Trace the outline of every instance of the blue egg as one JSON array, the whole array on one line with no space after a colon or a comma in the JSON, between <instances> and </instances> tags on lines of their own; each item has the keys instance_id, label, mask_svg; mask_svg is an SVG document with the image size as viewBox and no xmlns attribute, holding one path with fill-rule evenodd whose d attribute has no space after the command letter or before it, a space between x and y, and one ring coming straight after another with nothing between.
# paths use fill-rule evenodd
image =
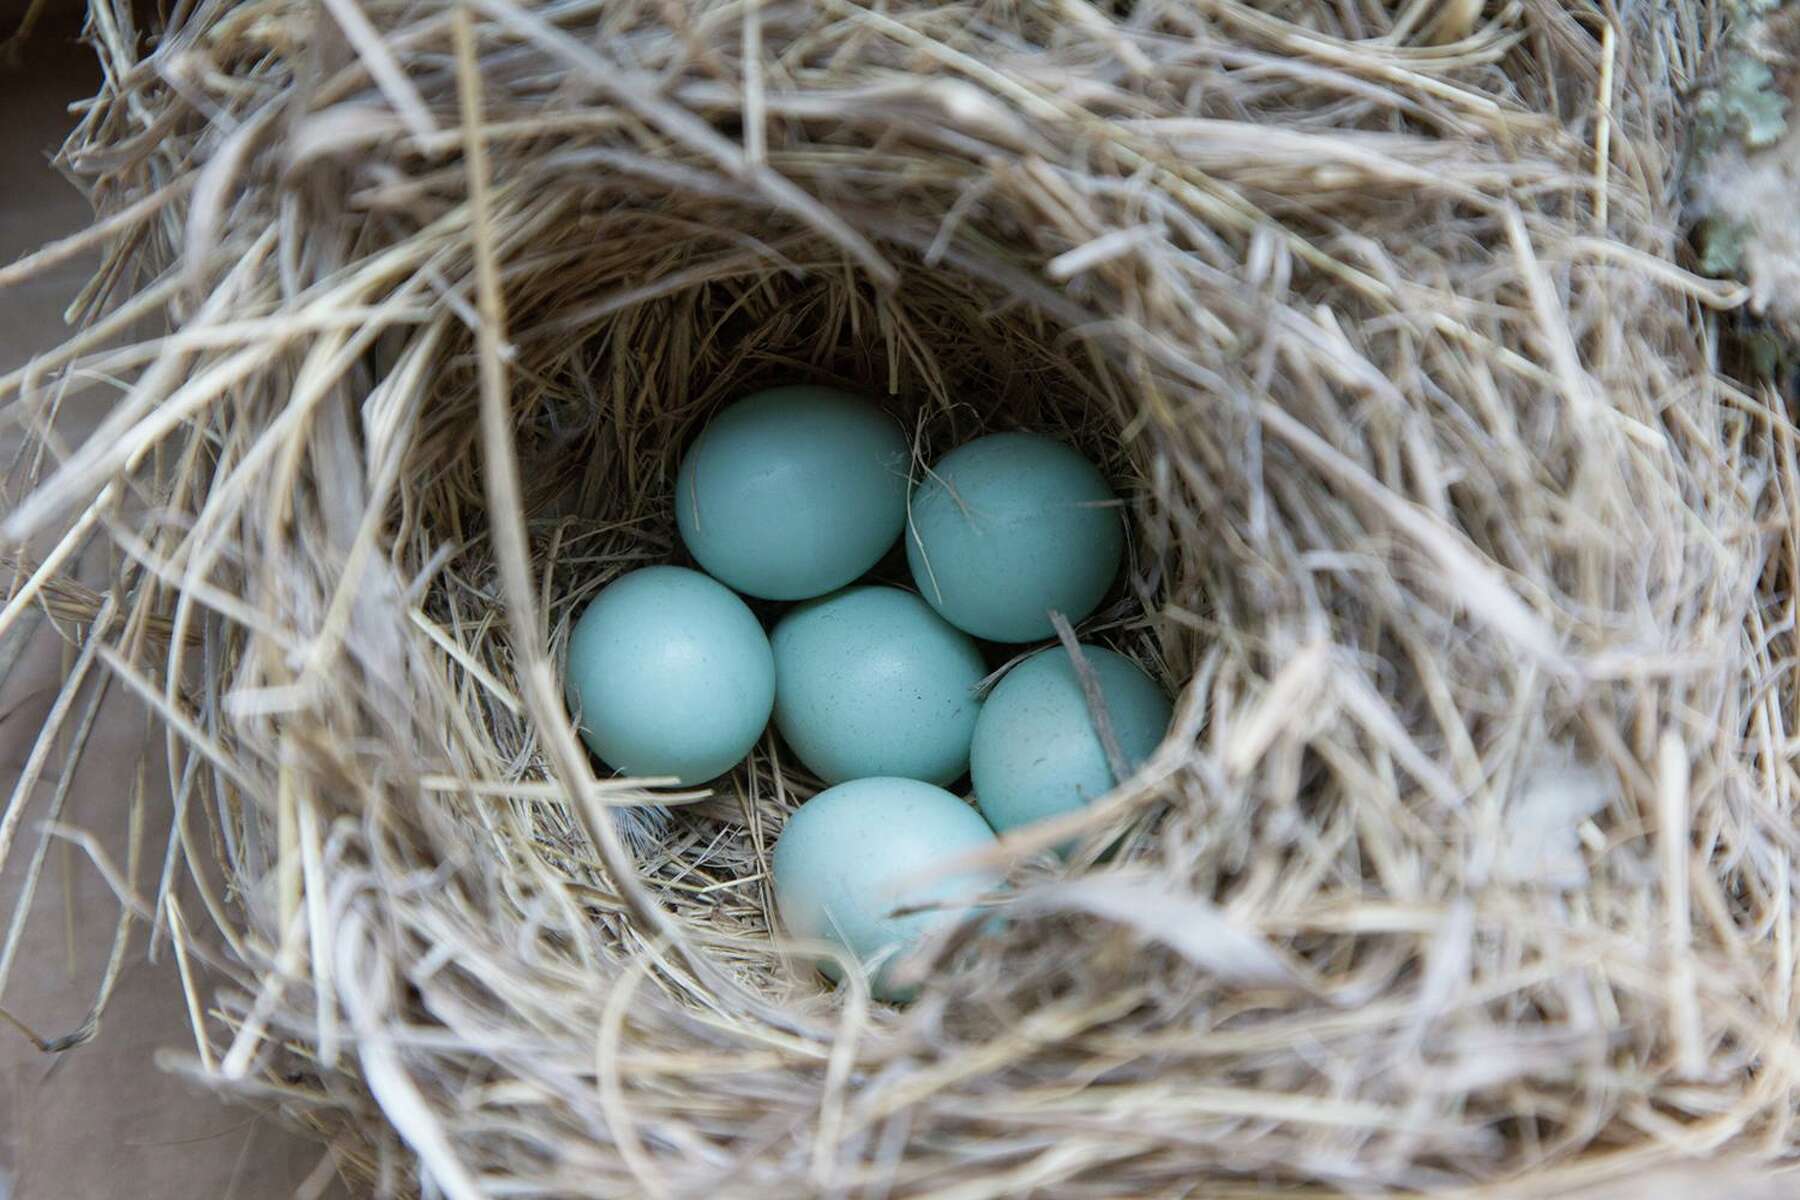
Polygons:
<instances>
[{"instance_id":1,"label":"blue egg","mask_svg":"<svg viewBox=\"0 0 1800 1200\"><path fill-rule=\"evenodd\" d=\"M950 623L976 636L1003 642L1023 642L1048 637L1055 631L1048 613L1055 609L1074 624L1098 607L1117 573L1124 549L1124 532L1116 498L1101 473L1073 448L1038 434L1009 433L986 436L956 448L940 460L912 494L906 550L912 574L921 594Z\"/></svg>"},{"instance_id":2,"label":"blue egg","mask_svg":"<svg viewBox=\"0 0 1800 1200\"><path fill-rule=\"evenodd\" d=\"M928 931L969 911L966 903L947 904L944 908L894 915L895 909L973 898L999 881L997 872L985 868L921 879L955 857L995 843L993 832L973 809L945 790L916 780L879 777L839 784L811 798L788 819L773 851L773 884L782 920L793 937L835 941L873 973L873 994L890 1002L911 999L911 990L894 983L894 968ZM835 980L841 974L835 962L821 959L820 969Z\"/></svg>"},{"instance_id":3,"label":"blue egg","mask_svg":"<svg viewBox=\"0 0 1800 1200\"><path fill-rule=\"evenodd\" d=\"M776 674L775 725L794 752L813 773L830 784L871 776L897 776L945 785L965 772L979 705L974 691L987 670L974 641L942 620L915 594L891 587L862 585L798 606L778 623L771 638Z\"/></svg>"},{"instance_id":4,"label":"blue egg","mask_svg":"<svg viewBox=\"0 0 1800 1200\"><path fill-rule=\"evenodd\" d=\"M633 571L605 587L586 608L570 634L565 685L582 736L593 751L614 768L630 776L673 777L683 784L699 783L724 773L745 757L767 724L774 697L774 665L769 643L758 620L739 597L702 573L671 566L652 566Z\"/></svg>"},{"instance_id":5,"label":"blue egg","mask_svg":"<svg viewBox=\"0 0 1800 1200\"><path fill-rule=\"evenodd\" d=\"M677 480L676 513L680 537L705 571L744 594L775 600L812 599L853 581L883 557L904 528L910 456L906 439L894 420L866 400L826 386L789 386L753 393L715 417L683 458Z\"/></svg>"},{"instance_id":6,"label":"blue egg","mask_svg":"<svg viewBox=\"0 0 1800 1200\"><path fill-rule=\"evenodd\" d=\"M992 827L999 833L1078 809L1114 788L1115 780L1077 674L1066 651L1058 645L1034 655L1009 671L991 691L977 721L971 753L971 775L978 805ZM1106 712L1127 770L1134 769L1156 749L1168 726L1173 708L1164 692L1132 660L1104 648L1082 644L1083 657L1099 683Z\"/></svg>"}]
</instances>

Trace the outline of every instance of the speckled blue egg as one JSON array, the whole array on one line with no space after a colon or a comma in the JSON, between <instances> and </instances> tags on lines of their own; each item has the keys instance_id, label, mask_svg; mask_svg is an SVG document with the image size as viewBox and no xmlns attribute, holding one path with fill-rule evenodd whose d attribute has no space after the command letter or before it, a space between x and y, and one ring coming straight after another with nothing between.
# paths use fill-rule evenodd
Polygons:
<instances>
[{"instance_id":1,"label":"speckled blue egg","mask_svg":"<svg viewBox=\"0 0 1800 1200\"><path fill-rule=\"evenodd\" d=\"M776 674L775 725L791 749L812 773L830 784L872 776L897 776L945 785L965 773L979 705L975 691L987 668L975 642L940 618L916 594L892 587L862 585L798 606L778 623L771 638Z\"/></svg>"},{"instance_id":2,"label":"speckled blue egg","mask_svg":"<svg viewBox=\"0 0 1800 1200\"><path fill-rule=\"evenodd\" d=\"M744 594L774 600L814 598L853 581L883 557L904 528L909 464L908 443L894 420L866 400L839 390L818 386L788 386L757 392L731 405L710 422L683 459L677 479L676 514L681 538L698 563L713 576Z\"/></svg>"},{"instance_id":3,"label":"speckled blue egg","mask_svg":"<svg viewBox=\"0 0 1800 1200\"><path fill-rule=\"evenodd\" d=\"M1068 445L1036 434L1008 433L985 436L955 449L939 460L911 496L906 552L915 583L926 600L953 625L979 637L1004 642L1023 642L1048 637L1054 632L1049 612L1056 609L1073 624L1090 614L1100 604L1118 571L1124 548L1123 524L1116 497L1096 467Z\"/></svg>"},{"instance_id":4,"label":"speckled blue egg","mask_svg":"<svg viewBox=\"0 0 1800 1200\"><path fill-rule=\"evenodd\" d=\"M910 999L910 990L894 982L895 966L928 931L969 911L967 903L946 903L944 907L896 916L895 909L971 899L998 882L998 873L984 868L923 879L919 876L996 840L991 830L973 809L942 788L911 779L876 777L839 784L816 795L790 817L773 851L773 882L780 913L790 936L836 941L871 972L875 996L895 1002ZM826 958L818 965L830 978L841 977L836 963Z\"/></svg>"},{"instance_id":5,"label":"speckled blue egg","mask_svg":"<svg viewBox=\"0 0 1800 1200\"><path fill-rule=\"evenodd\" d=\"M565 686L584 741L608 764L628 776L673 777L683 784L699 783L728 771L747 754L767 724L774 696L774 664L769 642L758 620L737 595L704 574L673 566L650 566L633 571L605 587L586 607L571 633Z\"/></svg>"},{"instance_id":6,"label":"speckled blue egg","mask_svg":"<svg viewBox=\"0 0 1800 1200\"><path fill-rule=\"evenodd\" d=\"M1058 645L1032 656L1008 672L991 691L977 720L971 753L971 776L978 806L997 833L1075 810L1111 790L1115 781L1076 671L1066 651ZM1164 691L1131 660L1107 649L1083 644L1083 657L1098 681L1108 718L1127 768L1134 769L1156 749L1168 726L1173 709Z\"/></svg>"}]
</instances>

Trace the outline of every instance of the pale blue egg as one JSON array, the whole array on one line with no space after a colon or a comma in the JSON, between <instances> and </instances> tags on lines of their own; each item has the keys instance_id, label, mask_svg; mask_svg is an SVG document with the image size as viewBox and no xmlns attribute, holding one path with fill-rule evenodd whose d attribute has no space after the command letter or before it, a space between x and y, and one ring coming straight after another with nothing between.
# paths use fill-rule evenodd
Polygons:
<instances>
[{"instance_id":1,"label":"pale blue egg","mask_svg":"<svg viewBox=\"0 0 1800 1200\"><path fill-rule=\"evenodd\" d=\"M998 882L998 873L986 867L923 878L952 859L994 843L994 833L973 809L942 788L914 780L879 776L840 784L813 796L788 819L773 851L773 882L780 913L790 936L835 941L873 973L874 995L894 1002L910 999L910 990L894 983L894 967L929 930L966 913L972 899ZM948 901L944 908L894 915L896 909ZM820 969L834 979L841 975L834 961L821 959Z\"/></svg>"},{"instance_id":2,"label":"pale blue egg","mask_svg":"<svg viewBox=\"0 0 1800 1200\"><path fill-rule=\"evenodd\" d=\"M1070 812L1112 790L1115 780L1077 673L1065 649L1058 645L1032 656L1009 671L990 692L977 721L971 752L971 777L978 805L992 827L1002 833L1033 822ZM1082 644L1083 657L1099 683L1106 712L1127 770L1134 769L1156 749L1168 726L1173 708L1163 690L1129 659L1104 648Z\"/></svg>"},{"instance_id":3,"label":"pale blue egg","mask_svg":"<svg viewBox=\"0 0 1800 1200\"><path fill-rule=\"evenodd\" d=\"M1053 608L1074 624L1088 615L1100 604L1118 571L1124 548L1122 518L1115 496L1100 472L1078 452L1063 443L1037 434L1009 433L986 436L960 446L939 460L911 496L906 550L913 577L922 596L952 624L976 636L1003 642L1024 642L1051 636Z\"/></svg>"},{"instance_id":4,"label":"pale blue egg","mask_svg":"<svg viewBox=\"0 0 1800 1200\"><path fill-rule=\"evenodd\" d=\"M738 596L711 578L683 567L651 566L635 570L605 587L587 606L571 632L565 686L583 738L598 756L623 774L647 777L672 776L687 785L724 774L745 757L767 724L774 698L774 665L769 643L757 618Z\"/></svg>"},{"instance_id":5,"label":"pale blue egg","mask_svg":"<svg viewBox=\"0 0 1800 1200\"><path fill-rule=\"evenodd\" d=\"M771 639L776 671L775 725L801 762L828 784L872 776L899 776L945 785L965 772L979 704L974 690L988 670L974 641L939 618L917 595L890 586L859 586L801 605L778 622Z\"/></svg>"},{"instance_id":6,"label":"pale blue egg","mask_svg":"<svg viewBox=\"0 0 1800 1200\"><path fill-rule=\"evenodd\" d=\"M744 594L775 600L812 599L853 581L883 557L904 528L909 460L908 444L895 420L864 399L826 386L789 386L757 392L731 405L712 420L683 458L677 480L676 513L680 537L702 568Z\"/></svg>"}]
</instances>

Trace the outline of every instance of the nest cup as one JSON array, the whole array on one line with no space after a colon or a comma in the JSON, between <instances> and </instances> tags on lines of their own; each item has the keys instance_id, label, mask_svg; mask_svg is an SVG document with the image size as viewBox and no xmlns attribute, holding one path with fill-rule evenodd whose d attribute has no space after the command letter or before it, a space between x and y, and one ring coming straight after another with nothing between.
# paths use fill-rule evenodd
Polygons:
<instances>
[{"instance_id":1,"label":"nest cup","mask_svg":"<svg viewBox=\"0 0 1800 1200\"><path fill-rule=\"evenodd\" d=\"M1079 447L1128 499L1144 491L1139 465L1118 435L1130 416L1121 406L1123 383L1106 362L1084 358L1068 332L1039 313L1015 312L1003 292L910 263L894 288L882 288L835 254L829 243L802 244L794 257L834 264L836 269L807 268L779 260L742 263L579 329L571 345L558 335L544 339L542 362L526 362L521 338L519 371L544 380L534 406L511 399L531 573L543 600L550 662L561 665L571 624L601 587L640 565L669 562L696 567L675 531L674 492L680 460L718 409L760 388L802 381L842 387L877 402L912 436L915 479L945 451L987 433L1028 428ZM676 793L666 805L644 787L612 788L613 822L640 857L662 860L660 841L676 826L669 809L738 829L785 811L821 786L772 735L739 771L706 794ZM1145 614L1170 587L1164 562L1137 554L1112 591L1078 631L1133 652L1160 675L1165 654L1192 654L1200 639L1175 627L1165 639ZM439 481L420 496L421 525L412 571L447 544L439 520L478 532L485 523L484 454L478 435L447 449L450 459L402 468L402 475ZM477 532L424 592L423 610L453 632L465 613L491 613L499 584L491 541ZM478 699L479 728L512 732L508 754L543 771L520 700L499 693ZM746 830L706 849L707 868L722 880L760 876L769 865ZM471 362L453 388L447 422L473 435L480 387ZM913 587L902 541L871 569L864 580ZM505 636L473 637L491 677L502 681L513 668ZM1141 526L1138 543L1170 544L1148 509L1121 499L1121 517ZM745 597L770 627L793 605ZM994 644L988 654L998 669L1034 648ZM660 398L630 425L614 419L646 396ZM695 914L710 922L720 916L709 899ZM543 311L556 315L563 298L552 294ZM690 242L672 252L678 262L696 250Z\"/></svg>"},{"instance_id":2,"label":"nest cup","mask_svg":"<svg viewBox=\"0 0 1800 1200\"><path fill-rule=\"evenodd\" d=\"M1792 775L1781 756L1793 710L1792 542L1771 532L1792 501L1793 434L1776 396L1747 393L1713 371L1709 314L1742 296L1684 271L1673 213L1678 78L1702 70L1723 17L1571 5L906 4L468 5L345 3L180 6L169 29L139 30L127 5L96 3L90 30L109 80L62 157L97 200L95 230L11 275L88 244L105 248L71 343L0 382L35 446L9 477L8 539L40 538L6 612L42 601L84 630L71 697L111 670L165 722L177 825L165 869L118 878L131 908L193 957L198 1076L316 1128L343 1174L386 1195L1091 1195L1472 1187L1525 1196L1652 1169L1691 1138L1767 1159L1790 1153ZM830 382L876 398L912 431L919 463L982 432L1027 428L1070 440L1100 464L1127 505L1132 555L1113 597L1080 631L1132 654L1180 693L1170 738L1146 767L1076 821L1082 848L1066 866L1037 853L1070 829L1006 842L1005 921L968 921L936 942L913 1005L875 1006L856 982L827 991L775 924L766 868L784 816L817 788L770 739L710 790L673 794L596 774L563 709L555 668L580 606L619 572L681 558L671 496L680 454L718 407L761 385ZM57 427L68 394L114 388L101 432L70 450ZM57 574L95 535L111 549L107 579L87 592Z\"/></svg>"}]
</instances>

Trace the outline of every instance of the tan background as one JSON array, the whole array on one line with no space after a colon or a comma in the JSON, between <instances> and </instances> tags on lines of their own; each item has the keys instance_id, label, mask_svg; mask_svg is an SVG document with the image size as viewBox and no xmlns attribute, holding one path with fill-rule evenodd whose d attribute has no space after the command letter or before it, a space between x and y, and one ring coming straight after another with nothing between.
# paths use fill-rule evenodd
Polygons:
<instances>
[{"instance_id":1,"label":"tan background","mask_svg":"<svg viewBox=\"0 0 1800 1200\"><path fill-rule=\"evenodd\" d=\"M215 1197L250 1200L303 1193L342 1197L317 1144L289 1133L266 1114L222 1102L192 1082L158 1069L152 1059L160 1048L192 1054L193 1041L172 960L146 961L146 931L134 927L123 973L94 1041L55 1057L42 1054L13 1028L0 1022L0 1200L197 1200ZM56 0L16 66L0 65L0 263L83 225L89 212L81 196L47 165L72 122L67 105L96 91L98 76L92 54L73 40L79 6ZM81 1026L104 969L119 908L105 884L83 855L52 846L21 950L0 1004L43 1037L61 1036ZM64 644L57 631L38 619L20 636L0 639L0 805L10 793L58 688ZM146 738L144 711L113 692L72 789L65 820L99 830L122 830L127 785ZM60 314L94 264L86 258L0 295L0 375L66 335ZM54 764L32 799L0 879L0 938L4 934L56 780ZM145 846L159 859L167 834L167 783L151 779ZM0 0L0 40L12 32L23 4ZM17 435L0 429L0 472L10 465ZM114 834L107 845L123 864L125 838ZM11 581L0 575L0 596Z\"/></svg>"}]
</instances>

